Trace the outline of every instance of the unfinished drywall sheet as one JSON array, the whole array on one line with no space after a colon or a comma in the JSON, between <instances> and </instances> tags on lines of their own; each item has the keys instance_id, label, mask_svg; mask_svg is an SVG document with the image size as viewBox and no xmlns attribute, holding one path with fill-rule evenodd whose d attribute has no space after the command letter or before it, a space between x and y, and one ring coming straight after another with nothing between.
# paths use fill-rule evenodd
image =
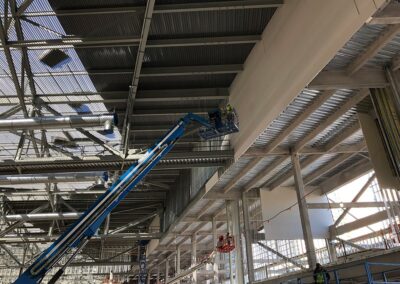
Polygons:
<instances>
[{"instance_id":1,"label":"unfinished drywall sheet","mask_svg":"<svg viewBox=\"0 0 400 284\"><path fill-rule=\"evenodd\" d=\"M264 228L266 240L285 240L302 239L303 235L298 205L294 205L297 201L296 193L294 189L290 187L280 187L272 191L261 190L260 196L261 198L262 212L264 223ZM329 226L333 224L333 219L329 209L314 209L308 211L309 213L313 238L325 239L329 237ZM327 198L316 193L311 193L306 199L308 203L328 203ZM282 212L281 211L290 207L292 208ZM268 222L265 220L271 220Z\"/></svg>"}]
</instances>

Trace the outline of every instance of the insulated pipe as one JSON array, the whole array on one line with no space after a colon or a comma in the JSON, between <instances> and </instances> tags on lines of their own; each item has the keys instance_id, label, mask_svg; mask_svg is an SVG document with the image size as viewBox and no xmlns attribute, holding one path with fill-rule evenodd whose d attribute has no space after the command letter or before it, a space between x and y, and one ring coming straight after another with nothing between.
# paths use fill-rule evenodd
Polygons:
<instances>
[{"instance_id":1,"label":"insulated pipe","mask_svg":"<svg viewBox=\"0 0 400 284\"><path fill-rule=\"evenodd\" d=\"M49 236L46 234L38 234L32 233L30 234L25 234L21 235L13 234L9 234L3 237L0 237L0 244L6 244L23 243L52 242L61 236L55 235ZM129 242L129 241L140 240L145 240L160 239L163 234L159 232L154 233L122 233L111 235L110 234L106 235L102 234L93 236L91 240L110 240L121 241L125 240Z\"/></svg>"},{"instance_id":2,"label":"insulated pipe","mask_svg":"<svg viewBox=\"0 0 400 284\"><path fill-rule=\"evenodd\" d=\"M102 178L100 176L90 175L83 175L75 174L73 175L65 175L33 176L0 176L0 185L12 185L29 184L50 183L73 182L92 182Z\"/></svg>"},{"instance_id":3,"label":"insulated pipe","mask_svg":"<svg viewBox=\"0 0 400 284\"><path fill-rule=\"evenodd\" d=\"M34 130L45 129L43 130L52 129L90 127L94 127L103 126L105 131L112 131L113 126L117 124L117 117L113 114L106 114L102 115L82 115L60 116L36 117L28 118L14 119L0 120L0 131L19 130Z\"/></svg>"},{"instance_id":4,"label":"insulated pipe","mask_svg":"<svg viewBox=\"0 0 400 284\"><path fill-rule=\"evenodd\" d=\"M8 215L4 216L5 220L8 221L37 221L58 220L74 220L80 217L83 213L76 212L72 212L68 213L44 213L26 214L22 214Z\"/></svg>"}]
</instances>

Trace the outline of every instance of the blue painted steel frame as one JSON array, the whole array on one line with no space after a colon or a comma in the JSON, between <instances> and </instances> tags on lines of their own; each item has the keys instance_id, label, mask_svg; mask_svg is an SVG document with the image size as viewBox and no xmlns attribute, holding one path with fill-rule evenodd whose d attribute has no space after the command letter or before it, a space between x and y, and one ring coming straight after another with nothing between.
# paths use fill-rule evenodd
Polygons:
<instances>
[{"instance_id":1,"label":"blue painted steel frame","mask_svg":"<svg viewBox=\"0 0 400 284\"><path fill-rule=\"evenodd\" d=\"M33 263L13 284L35 284L40 283L47 273L71 248L75 248L85 239L90 239L97 231L107 216L124 198L146 175L173 147L175 142L184 134L185 128L191 121L197 122L207 128L214 128L208 121L201 117L192 113L188 113L157 142L146 152L145 156L132 166L101 196L97 200L80 218L49 247L41 253L41 254Z\"/></svg>"}]
</instances>

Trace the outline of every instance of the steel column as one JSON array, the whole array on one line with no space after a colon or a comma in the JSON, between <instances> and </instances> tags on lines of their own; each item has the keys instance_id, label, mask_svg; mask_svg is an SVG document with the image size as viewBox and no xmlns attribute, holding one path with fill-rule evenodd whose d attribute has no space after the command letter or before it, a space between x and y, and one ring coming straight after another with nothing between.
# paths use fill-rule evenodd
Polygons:
<instances>
[{"instance_id":1,"label":"steel column","mask_svg":"<svg viewBox=\"0 0 400 284\"><path fill-rule=\"evenodd\" d=\"M191 237L191 267L195 266L197 263L197 237L195 232ZM195 270L192 275L192 283L196 284L197 282L197 271Z\"/></svg>"},{"instance_id":2,"label":"steel column","mask_svg":"<svg viewBox=\"0 0 400 284\"><path fill-rule=\"evenodd\" d=\"M297 198L300 214L300 216L305 244L307 252L307 256L309 268L314 268L317 262L316 257L315 248L313 240L310 222L306 200L304 185L302 177L298 154L292 153L291 157L294 174L295 183Z\"/></svg>"},{"instance_id":3,"label":"steel column","mask_svg":"<svg viewBox=\"0 0 400 284\"><path fill-rule=\"evenodd\" d=\"M165 263L165 283L167 283L169 278L169 260L167 256Z\"/></svg>"},{"instance_id":4,"label":"steel column","mask_svg":"<svg viewBox=\"0 0 400 284\"><path fill-rule=\"evenodd\" d=\"M250 284L254 282L255 280L254 273L253 252L252 248L253 240L251 233L252 229L250 225L249 212L249 204L248 199L245 192L243 192L242 195L242 207L243 211L244 229L245 238L246 252L247 267L248 279Z\"/></svg>"},{"instance_id":5,"label":"steel column","mask_svg":"<svg viewBox=\"0 0 400 284\"><path fill-rule=\"evenodd\" d=\"M330 262L334 262L337 261L337 255L335 247L333 243L332 244L332 239L325 239L330 259Z\"/></svg>"},{"instance_id":6,"label":"steel column","mask_svg":"<svg viewBox=\"0 0 400 284\"><path fill-rule=\"evenodd\" d=\"M174 274L179 275L181 272L181 248L182 247L178 246L176 252L176 273ZM176 283L180 284L181 283L180 280Z\"/></svg>"},{"instance_id":7,"label":"steel column","mask_svg":"<svg viewBox=\"0 0 400 284\"><path fill-rule=\"evenodd\" d=\"M219 282L219 276L218 272L219 268L219 264L218 261L219 257L216 256L213 265L213 284L218 284ZM218 239L217 231L217 227L216 218L214 217L212 221L212 229L213 243L214 249L217 245Z\"/></svg>"},{"instance_id":8,"label":"steel column","mask_svg":"<svg viewBox=\"0 0 400 284\"><path fill-rule=\"evenodd\" d=\"M159 284L160 282L160 268L158 263L157 265L157 269L156 280L156 284Z\"/></svg>"},{"instance_id":9,"label":"steel column","mask_svg":"<svg viewBox=\"0 0 400 284\"><path fill-rule=\"evenodd\" d=\"M240 218L239 211L240 209L239 204L239 200L227 200L227 216L230 221L228 226L229 230L235 238L235 243L236 247L234 251L230 253L235 255L235 284L244 284L244 269L242 253L241 229L240 224ZM232 270L231 273L232 275Z\"/></svg>"}]
</instances>

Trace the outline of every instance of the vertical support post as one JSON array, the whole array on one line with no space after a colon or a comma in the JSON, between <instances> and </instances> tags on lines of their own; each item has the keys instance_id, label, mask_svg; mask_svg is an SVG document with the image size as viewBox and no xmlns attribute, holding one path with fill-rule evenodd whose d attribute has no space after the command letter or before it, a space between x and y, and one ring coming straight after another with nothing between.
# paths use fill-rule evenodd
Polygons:
<instances>
[{"instance_id":1,"label":"vertical support post","mask_svg":"<svg viewBox=\"0 0 400 284\"><path fill-rule=\"evenodd\" d=\"M157 265L157 271L156 280L156 284L159 284L160 282L160 268L158 263Z\"/></svg>"},{"instance_id":2,"label":"vertical support post","mask_svg":"<svg viewBox=\"0 0 400 284\"><path fill-rule=\"evenodd\" d=\"M191 237L191 246L192 250L191 257L191 265L192 267L196 265L197 261L197 243L196 234L194 233ZM193 279L192 283L197 283L197 271L194 271L192 275L192 279Z\"/></svg>"},{"instance_id":3,"label":"vertical support post","mask_svg":"<svg viewBox=\"0 0 400 284\"><path fill-rule=\"evenodd\" d=\"M382 278L385 283L388 282L387 275L386 277L386 272L382 272Z\"/></svg>"},{"instance_id":4,"label":"vertical support post","mask_svg":"<svg viewBox=\"0 0 400 284\"><path fill-rule=\"evenodd\" d=\"M305 192L304 185L301 173L301 171L298 153L292 153L291 156L292 164L294 172L294 176L296 189L297 198L300 214L300 216L305 244L307 252L308 263L310 268L314 268L316 264L316 257L315 248L313 240L310 222L307 205L305 197Z\"/></svg>"},{"instance_id":5,"label":"vertical support post","mask_svg":"<svg viewBox=\"0 0 400 284\"><path fill-rule=\"evenodd\" d=\"M253 252L252 248L253 240L251 232L252 229L250 225L249 209L249 204L248 199L245 192L243 192L242 195L242 207L243 211L244 229L245 236L246 252L247 267L248 279L250 284L254 282L255 280L254 273Z\"/></svg>"},{"instance_id":6,"label":"vertical support post","mask_svg":"<svg viewBox=\"0 0 400 284\"><path fill-rule=\"evenodd\" d=\"M239 210L240 210L239 204L239 200L227 200L227 208L228 210L227 215L230 220L230 230L233 235L235 239L235 243L236 247L234 251L235 255L235 278L237 284L244 284L244 269L242 253L241 231Z\"/></svg>"},{"instance_id":7,"label":"vertical support post","mask_svg":"<svg viewBox=\"0 0 400 284\"><path fill-rule=\"evenodd\" d=\"M140 284L144 284L146 283L147 273L146 253L146 249L147 241L139 241L139 253L138 257L139 267L139 276L138 283Z\"/></svg>"},{"instance_id":8,"label":"vertical support post","mask_svg":"<svg viewBox=\"0 0 400 284\"><path fill-rule=\"evenodd\" d=\"M179 275L181 272L181 247L179 246L177 247L176 256L176 275ZM176 283L180 284L181 282L180 280Z\"/></svg>"},{"instance_id":9,"label":"vertical support post","mask_svg":"<svg viewBox=\"0 0 400 284\"><path fill-rule=\"evenodd\" d=\"M220 256L219 257L219 253L215 258L215 260L213 264L213 284L218 284L219 282L219 271L218 273L219 267L218 260ZM214 249L217 245L218 239L217 230L217 226L216 219L215 216L212 220L212 227L213 239L213 243Z\"/></svg>"},{"instance_id":10,"label":"vertical support post","mask_svg":"<svg viewBox=\"0 0 400 284\"><path fill-rule=\"evenodd\" d=\"M166 262L165 267L165 283L167 283L169 279L169 260L167 257L165 264Z\"/></svg>"},{"instance_id":11,"label":"vertical support post","mask_svg":"<svg viewBox=\"0 0 400 284\"><path fill-rule=\"evenodd\" d=\"M177 274L177 270L176 272L177 268L177 256L175 253L173 262L174 268L173 272L174 270L174 278Z\"/></svg>"},{"instance_id":12,"label":"vertical support post","mask_svg":"<svg viewBox=\"0 0 400 284\"><path fill-rule=\"evenodd\" d=\"M337 260L337 256L335 246L333 244L331 239L325 239L327 248L328 250L330 261L331 262L335 262Z\"/></svg>"},{"instance_id":13,"label":"vertical support post","mask_svg":"<svg viewBox=\"0 0 400 284\"><path fill-rule=\"evenodd\" d=\"M30 244L28 243L27 242L24 246L23 256L20 269L19 273L19 277L23 272L25 264L25 260L27 251Z\"/></svg>"},{"instance_id":14,"label":"vertical support post","mask_svg":"<svg viewBox=\"0 0 400 284\"><path fill-rule=\"evenodd\" d=\"M110 214L108 215L107 215L104 226L104 235L108 235L109 231L110 218Z\"/></svg>"},{"instance_id":15,"label":"vertical support post","mask_svg":"<svg viewBox=\"0 0 400 284\"><path fill-rule=\"evenodd\" d=\"M226 208L227 224L226 224L228 232L231 233L232 233L232 218L231 214L230 205L228 201L226 201ZM233 278L234 272L234 267L233 262L232 253L229 253L229 268L230 284L234 284L234 276Z\"/></svg>"},{"instance_id":16,"label":"vertical support post","mask_svg":"<svg viewBox=\"0 0 400 284\"><path fill-rule=\"evenodd\" d=\"M147 278L146 283L149 284L150 284L151 276L151 272L149 271L147 275Z\"/></svg>"},{"instance_id":17,"label":"vertical support post","mask_svg":"<svg viewBox=\"0 0 400 284\"><path fill-rule=\"evenodd\" d=\"M340 284L340 280L337 270L334 270L335 284Z\"/></svg>"},{"instance_id":18,"label":"vertical support post","mask_svg":"<svg viewBox=\"0 0 400 284\"><path fill-rule=\"evenodd\" d=\"M369 264L368 262L365 262L364 266L366 271L368 283L367 281L368 284L373 284L373 277L372 277L370 269Z\"/></svg>"}]
</instances>

